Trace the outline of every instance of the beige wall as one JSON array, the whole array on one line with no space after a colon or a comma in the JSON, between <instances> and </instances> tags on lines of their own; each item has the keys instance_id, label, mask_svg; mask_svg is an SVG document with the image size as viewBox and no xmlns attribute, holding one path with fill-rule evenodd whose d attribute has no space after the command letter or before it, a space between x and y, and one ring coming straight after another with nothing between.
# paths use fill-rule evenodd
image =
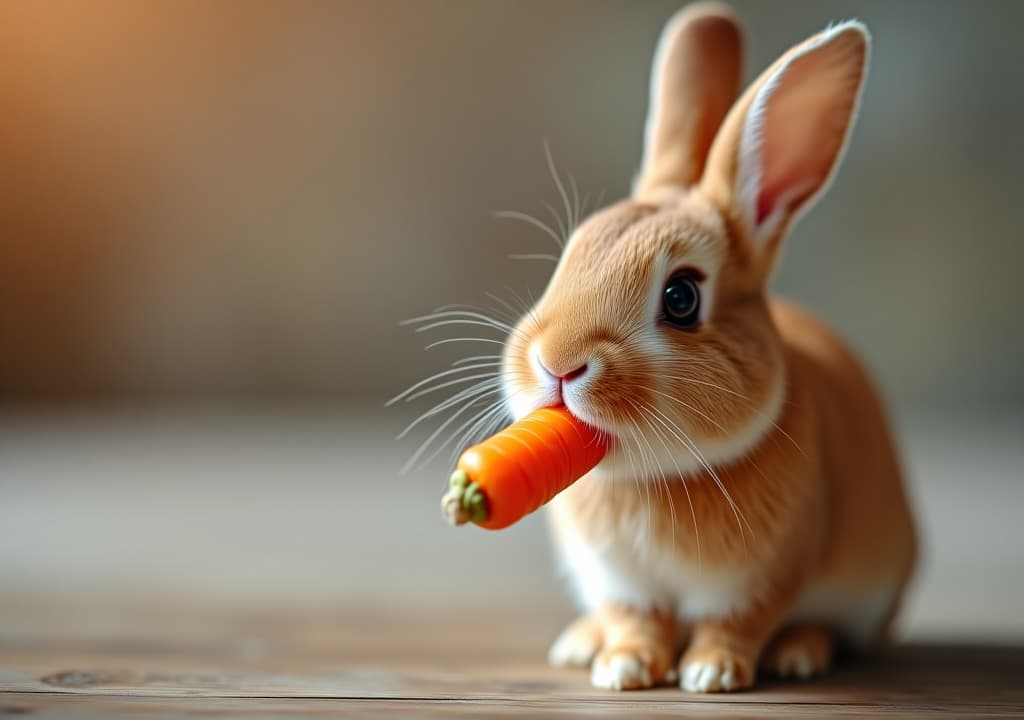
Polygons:
<instances>
[{"instance_id":1,"label":"beige wall","mask_svg":"<svg viewBox=\"0 0 1024 720\"><path fill-rule=\"evenodd\" d=\"M0 5L0 399L165 398L380 400L446 360L397 321L449 302L488 303L485 292L538 292L548 267L504 259L509 252L547 252L546 238L526 226L492 219L492 210L513 209L539 214L558 198L543 165L543 138L586 193L622 196L638 160L650 57L660 27L678 2L165 2L23 2ZM875 39L874 64L851 152L832 192L791 238L777 288L816 307L848 334L901 403L1024 406L1024 344L1017 289L1024 260L1024 132L1024 2L856 2L738 2L750 31L749 75L788 46L834 19L856 16L870 23Z\"/></svg>"}]
</instances>

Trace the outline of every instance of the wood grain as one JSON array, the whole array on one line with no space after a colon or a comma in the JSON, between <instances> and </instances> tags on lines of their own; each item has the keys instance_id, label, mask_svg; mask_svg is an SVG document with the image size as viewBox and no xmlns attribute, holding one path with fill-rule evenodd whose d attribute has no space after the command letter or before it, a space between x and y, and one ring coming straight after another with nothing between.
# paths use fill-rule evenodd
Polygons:
<instances>
[{"instance_id":1,"label":"wood grain","mask_svg":"<svg viewBox=\"0 0 1024 720\"><path fill-rule=\"evenodd\" d=\"M29 632L8 631L0 635L0 714L40 717L87 716L285 717L294 715L484 717L507 717L539 712L546 715L742 717L817 717L834 711L848 717L915 717L938 711L956 717L1024 717L1024 647L926 644L898 646L871 658L847 659L831 676L804 684L765 680L755 691L725 696L690 696L673 687L624 694L591 689L584 672L548 668L543 661L547 638L560 619L531 612L508 615L499 625L482 616L466 617L458 614L320 613L300 615L288 612L227 618L220 632L189 632L188 628L217 627L218 614L154 611L151 628L129 627L120 633L74 635L37 628Z\"/></svg>"}]
</instances>

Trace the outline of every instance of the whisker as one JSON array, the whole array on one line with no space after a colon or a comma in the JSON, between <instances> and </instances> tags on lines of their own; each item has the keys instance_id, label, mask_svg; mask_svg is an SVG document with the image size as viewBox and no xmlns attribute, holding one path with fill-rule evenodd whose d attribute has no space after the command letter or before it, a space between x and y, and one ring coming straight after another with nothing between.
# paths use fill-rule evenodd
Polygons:
<instances>
[{"instance_id":1,"label":"whisker","mask_svg":"<svg viewBox=\"0 0 1024 720\"><path fill-rule=\"evenodd\" d=\"M558 229L563 239L562 248L568 243L569 237L569 230L565 223L560 216L550 204L545 202L543 205L555 221Z\"/></svg>"},{"instance_id":2,"label":"whisker","mask_svg":"<svg viewBox=\"0 0 1024 720\"><path fill-rule=\"evenodd\" d=\"M639 497L640 494L640 490L638 477L639 475L629 443L624 440L626 439L621 439L619 446L624 452L629 466L629 474L633 481L634 487Z\"/></svg>"},{"instance_id":3,"label":"whisker","mask_svg":"<svg viewBox=\"0 0 1024 720\"><path fill-rule=\"evenodd\" d=\"M725 433L727 429L717 421L699 409L681 400L670 394L659 391L652 388L647 388L648 390L671 400L696 413L710 422Z\"/></svg>"},{"instance_id":4,"label":"whisker","mask_svg":"<svg viewBox=\"0 0 1024 720\"><path fill-rule=\"evenodd\" d=\"M573 231L578 227L580 210L579 203L580 201L578 189L576 181L572 173L567 173L572 195L572 202L571 227Z\"/></svg>"},{"instance_id":5,"label":"whisker","mask_svg":"<svg viewBox=\"0 0 1024 720\"><path fill-rule=\"evenodd\" d=\"M635 422L629 426L630 432L640 456L640 460L642 467L642 474L639 479L640 487L642 487L646 501L647 509L647 545L651 545L652 523L652 511L648 484L646 479L649 471L647 456L642 445L640 445L636 429Z\"/></svg>"},{"instance_id":6,"label":"whisker","mask_svg":"<svg viewBox=\"0 0 1024 720\"><path fill-rule=\"evenodd\" d=\"M452 363L453 366L457 366L472 362L486 360L496 360L501 361L502 355L498 354L494 354L492 355L480 355L467 357L457 360ZM491 363L491 365L498 365L501 363Z\"/></svg>"},{"instance_id":7,"label":"whisker","mask_svg":"<svg viewBox=\"0 0 1024 720\"><path fill-rule=\"evenodd\" d=\"M664 473L664 470L649 439L643 431L638 428L640 437L644 442L650 452L651 464L651 480L655 480L654 471L658 472L661 481L667 489L667 479ZM674 543L674 522L675 520L673 507L672 511L673 525L673 545ZM668 498L671 508L671 494L669 491ZM641 411L640 416L646 423L646 419ZM661 485L655 485L658 489L660 494ZM635 404L633 409L639 410ZM647 422L648 426L651 423Z\"/></svg>"},{"instance_id":8,"label":"whisker","mask_svg":"<svg viewBox=\"0 0 1024 720\"><path fill-rule=\"evenodd\" d=\"M465 310L446 310L404 320L399 323L402 326L410 325L438 320L445 318L464 318L480 320L489 323L495 327L508 331L512 330L513 326L508 323L480 312Z\"/></svg>"},{"instance_id":9,"label":"whisker","mask_svg":"<svg viewBox=\"0 0 1024 720\"><path fill-rule=\"evenodd\" d=\"M441 327L451 325L470 325L486 327L505 332L509 334L519 334L525 339L529 339L514 329L508 329L490 322L486 322L470 319L452 319L450 320L442 320L419 327L414 330L418 333L424 332Z\"/></svg>"},{"instance_id":10,"label":"whisker","mask_svg":"<svg viewBox=\"0 0 1024 720\"><path fill-rule=\"evenodd\" d=\"M665 433L654 428L649 419L646 420L650 424L671 458L676 470L677 475L685 493L690 511L695 535L695 541L698 559L698 568L702 567L702 554L700 542L699 531L696 514L685 478L675 458L675 454L670 447L667 441L667 437ZM667 431L668 427L657 415L652 415L652 417L664 426ZM673 502L672 515L673 523L677 522Z\"/></svg>"},{"instance_id":11,"label":"whisker","mask_svg":"<svg viewBox=\"0 0 1024 720\"><path fill-rule=\"evenodd\" d=\"M673 546L675 541L674 535L676 518L670 490L665 472L661 462L657 458L657 454L647 435L641 432L641 436L649 448L658 470L661 482L658 486L659 496L663 485L666 492L668 502L671 515L673 534ZM657 430L643 411L642 407L636 403L632 403L633 408L648 427L658 438Z\"/></svg>"},{"instance_id":12,"label":"whisker","mask_svg":"<svg viewBox=\"0 0 1024 720\"><path fill-rule=\"evenodd\" d=\"M495 213L495 217L501 219L511 219L521 221L533 226L541 230L553 240L559 248L564 248L564 242L557 232L545 223L537 218L526 213L515 211L500 211Z\"/></svg>"},{"instance_id":13,"label":"whisker","mask_svg":"<svg viewBox=\"0 0 1024 720\"><path fill-rule=\"evenodd\" d=\"M556 263L559 261L559 257L553 254L537 253L527 253L525 254L512 254L508 255L509 259L525 261L547 261Z\"/></svg>"},{"instance_id":14,"label":"whisker","mask_svg":"<svg viewBox=\"0 0 1024 720\"><path fill-rule=\"evenodd\" d=\"M435 380L452 375L477 369L492 367L492 364L477 364L479 365L464 366L441 371L419 381L386 402L384 406L388 407L403 399L405 399L413 392Z\"/></svg>"},{"instance_id":15,"label":"whisker","mask_svg":"<svg viewBox=\"0 0 1024 720\"><path fill-rule=\"evenodd\" d=\"M460 391L451 397L437 404L417 417L396 436L396 440L400 440L425 420L435 416L464 401L475 402L485 397L499 393L503 390L500 384L496 386L492 383L480 383Z\"/></svg>"},{"instance_id":16,"label":"whisker","mask_svg":"<svg viewBox=\"0 0 1024 720\"><path fill-rule=\"evenodd\" d=\"M436 308L433 312L439 312L453 310L471 310L486 315L493 312L497 317L493 318L514 324L518 319L518 313L507 311L503 308L484 307L477 305L461 303L459 304L449 304Z\"/></svg>"},{"instance_id":17,"label":"whisker","mask_svg":"<svg viewBox=\"0 0 1024 720\"><path fill-rule=\"evenodd\" d=\"M684 445L712 478L718 488L722 493L735 517L743 542L746 549L746 537L743 531L743 525L745 523L753 538L754 533L752 528L726 488L719 475L707 461L696 444L677 423L667 416L655 406L651 406L652 410L663 417L675 429L673 433Z\"/></svg>"},{"instance_id":18,"label":"whisker","mask_svg":"<svg viewBox=\"0 0 1024 720\"><path fill-rule=\"evenodd\" d=\"M493 404L490 412L479 419L467 430L462 434L454 445L449 461L450 466L456 464L460 453L473 442L473 438L483 438L488 437L498 430L500 426L507 423L510 418L506 409L507 399L506 401ZM521 389L512 394L511 398L523 390Z\"/></svg>"},{"instance_id":19,"label":"whisker","mask_svg":"<svg viewBox=\"0 0 1024 720\"><path fill-rule=\"evenodd\" d=\"M523 309L523 312L531 318L535 328L540 328L540 322L534 309L536 303L528 304L517 291L507 285L506 288L513 296L517 302L519 302Z\"/></svg>"},{"instance_id":20,"label":"whisker","mask_svg":"<svg viewBox=\"0 0 1024 720\"><path fill-rule=\"evenodd\" d=\"M493 380L499 382L505 378L513 375L513 372L489 372L491 373L480 374L459 378L426 388L406 398L406 402L410 402L425 395L430 394L446 387L450 387L470 380L485 379Z\"/></svg>"},{"instance_id":21,"label":"whisker","mask_svg":"<svg viewBox=\"0 0 1024 720\"><path fill-rule=\"evenodd\" d=\"M767 413L762 410L746 395L727 387L717 384L699 380L685 376L669 375L664 375L665 378L679 380L694 384L711 387L720 390L736 397L744 401L751 410L761 417L766 417ZM794 447L805 458L809 457L806 453L790 434L776 421L772 420L770 424L792 443Z\"/></svg>"},{"instance_id":22,"label":"whisker","mask_svg":"<svg viewBox=\"0 0 1024 720\"><path fill-rule=\"evenodd\" d=\"M422 465L428 464L434 459L461 433L469 426L480 418L492 412L497 408L504 408L504 399L500 398L480 412L473 416L467 420L454 431L449 438L442 443L427 457L422 461Z\"/></svg>"},{"instance_id":23,"label":"whisker","mask_svg":"<svg viewBox=\"0 0 1024 720\"><path fill-rule=\"evenodd\" d=\"M490 292L485 293L487 297L503 306L511 314L517 318L517 323L528 316L533 323L535 327L540 325L532 308L526 306L519 295L510 287L506 287L514 296L514 298L524 307L518 308L508 301Z\"/></svg>"},{"instance_id":24,"label":"whisker","mask_svg":"<svg viewBox=\"0 0 1024 720\"><path fill-rule=\"evenodd\" d=\"M417 465L418 461L429 448L441 433L458 418L469 409L474 406L474 400L470 400L463 405L455 412L451 415L437 428L421 444L405 464L401 467L401 474L406 474Z\"/></svg>"},{"instance_id":25,"label":"whisker","mask_svg":"<svg viewBox=\"0 0 1024 720\"><path fill-rule=\"evenodd\" d=\"M491 338L467 337L456 337L452 338L448 338L432 342L424 347L426 351L442 345L458 342L478 342L494 344L503 346L507 343L503 340Z\"/></svg>"},{"instance_id":26,"label":"whisker","mask_svg":"<svg viewBox=\"0 0 1024 720\"><path fill-rule=\"evenodd\" d=\"M548 168L560 195L565 209L567 222L571 220L571 211L569 199L564 186L558 173L554 162L549 142L545 138L544 145L544 150ZM569 233L565 231L566 242L569 238Z\"/></svg>"}]
</instances>

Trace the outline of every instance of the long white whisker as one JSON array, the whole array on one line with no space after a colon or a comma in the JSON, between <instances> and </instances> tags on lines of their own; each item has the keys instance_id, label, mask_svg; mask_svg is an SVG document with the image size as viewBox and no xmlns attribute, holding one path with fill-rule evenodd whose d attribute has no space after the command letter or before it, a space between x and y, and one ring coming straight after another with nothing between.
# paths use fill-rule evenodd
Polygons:
<instances>
[{"instance_id":1,"label":"long white whisker","mask_svg":"<svg viewBox=\"0 0 1024 720\"><path fill-rule=\"evenodd\" d=\"M553 254L535 253L527 253L525 254L512 254L508 255L509 259L524 261L547 261L556 263L559 261L559 257Z\"/></svg>"},{"instance_id":2,"label":"long white whisker","mask_svg":"<svg viewBox=\"0 0 1024 720\"><path fill-rule=\"evenodd\" d=\"M682 486L687 499L693 524L695 536L695 541L698 558L698 566L702 568L702 555L699 531L696 514L685 478L667 441L667 437L665 433L654 428L652 424L652 429L655 430L658 437L669 454L675 467L677 475ZM667 429L669 429L662 419L656 415L651 416L660 423ZM652 410L656 409L645 404L645 406ZM673 509L673 521L675 522L675 514ZM647 423L651 424L649 418Z\"/></svg>"},{"instance_id":3,"label":"long white whisker","mask_svg":"<svg viewBox=\"0 0 1024 720\"><path fill-rule=\"evenodd\" d=\"M571 188L572 198L572 203L571 226L574 231L577 228L579 223L580 209L579 205L580 201L578 189L576 181L572 173L567 173Z\"/></svg>"},{"instance_id":4,"label":"long white whisker","mask_svg":"<svg viewBox=\"0 0 1024 720\"><path fill-rule=\"evenodd\" d=\"M653 481L657 479L654 474L655 470L659 475L660 479L667 489L667 480L660 462L654 449L648 437L644 434L643 430L638 428L640 437L644 442L650 452L651 464L651 480ZM634 410L639 412L640 417L649 425L643 413L641 413L634 403ZM674 509L672 509L673 527L673 544L674 542ZM671 508L671 493L669 492L668 500ZM661 486L655 485L660 492Z\"/></svg>"},{"instance_id":5,"label":"long white whisker","mask_svg":"<svg viewBox=\"0 0 1024 720\"><path fill-rule=\"evenodd\" d=\"M743 524L745 524L753 537L754 533L752 528L726 488L719 475L708 462L697 446L679 425L655 406L650 407L675 428L674 434L693 455L712 478L728 503L740 530L741 536L746 548L746 537L743 531Z\"/></svg>"},{"instance_id":6,"label":"long white whisker","mask_svg":"<svg viewBox=\"0 0 1024 720\"><path fill-rule=\"evenodd\" d=\"M516 211L500 211L495 213L495 217L502 219L512 219L521 221L538 228L551 238L559 248L564 248L564 242L552 228L542 221L532 216L522 212Z\"/></svg>"},{"instance_id":7,"label":"long white whisker","mask_svg":"<svg viewBox=\"0 0 1024 720\"><path fill-rule=\"evenodd\" d=\"M554 181L562 200L566 214L567 222L571 222L572 213L568 196L564 186L558 173L554 162L549 142L545 139L544 146L545 155L549 171ZM567 241L569 237L569 231L564 233Z\"/></svg>"},{"instance_id":8,"label":"long white whisker","mask_svg":"<svg viewBox=\"0 0 1024 720\"><path fill-rule=\"evenodd\" d=\"M470 310L487 316L491 313L494 313L496 317L492 318L513 324L518 320L518 314L514 312L508 312L503 308L485 307L477 305L461 303L459 304L450 304L441 306L433 310L434 313L446 311L459 310Z\"/></svg>"},{"instance_id":9,"label":"long white whisker","mask_svg":"<svg viewBox=\"0 0 1024 720\"><path fill-rule=\"evenodd\" d=\"M478 342L494 344L503 346L507 343L503 340L491 338L467 337L456 337L452 338L448 338L432 342L424 347L426 351L442 345L458 342Z\"/></svg>"},{"instance_id":10,"label":"long white whisker","mask_svg":"<svg viewBox=\"0 0 1024 720\"><path fill-rule=\"evenodd\" d=\"M455 465L461 452L470 445L472 438L477 437L488 437L508 418L505 401L500 401L493 404L488 412L473 423L458 439L454 444L448 464Z\"/></svg>"},{"instance_id":11,"label":"long white whisker","mask_svg":"<svg viewBox=\"0 0 1024 720\"><path fill-rule=\"evenodd\" d=\"M669 394L651 388L647 388L648 390L671 400L696 413L710 422L721 430L726 431L726 428L717 421L699 409Z\"/></svg>"},{"instance_id":12,"label":"long white whisker","mask_svg":"<svg viewBox=\"0 0 1024 720\"><path fill-rule=\"evenodd\" d=\"M471 356L457 360L452 363L453 367L462 365L471 362L489 360L500 361L503 355L497 354L490 355L481 355ZM495 362L489 364L492 366L498 365L501 363Z\"/></svg>"},{"instance_id":13,"label":"long white whisker","mask_svg":"<svg viewBox=\"0 0 1024 720\"><path fill-rule=\"evenodd\" d=\"M748 396L727 387L717 384L685 376L669 375L663 375L664 378L680 380L689 383L711 387L722 391L732 395L744 401L750 409L762 418L767 417L767 414L754 403ZM808 457L806 453L790 434L775 420L771 420L772 426L777 430L793 444L794 448L806 458Z\"/></svg>"},{"instance_id":14,"label":"long white whisker","mask_svg":"<svg viewBox=\"0 0 1024 720\"><path fill-rule=\"evenodd\" d=\"M548 211L556 223L557 227L563 238L563 247L568 242L569 236L569 231L561 217L549 203L543 203L543 207Z\"/></svg>"},{"instance_id":15,"label":"long white whisker","mask_svg":"<svg viewBox=\"0 0 1024 720\"><path fill-rule=\"evenodd\" d=\"M668 481L660 461L658 464L661 483L665 490L669 506L672 526L672 539L673 547L675 544L675 531L677 520L674 501ZM647 414L641 412L640 415L645 423L660 441L669 455L676 467L677 473L679 475L679 468L672 453L661 432L653 424ZM656 454L649 440L647 440L648 445L651 449L652 455ZM643 404L638 406L634 404L635 409L643 411ZM698 544L698 558L699 556L699 542Z\"/></svg>"},{"instance_id":16,"label":"long white whisker","mask_svg":"<svg viewBox=\"0 0 1024 720\"><path fill-rule=\"evenodd\" d=\"M460 391L451 397L437 404L413 420L395 439L399 440L403 438L423 421L435 416L464 401L475 402L485 397L503 392L502 384L486 381Z\"/></svg>"},{"instance_id":17,"label":"long white whisker","mask_svg":"<svg viewBox=\"0 0 1024 720\"><path fill-rule=\"evenodd\" d=\"M641 488L642 486L647 508L647 545L649 546L651 542L652 527L652 511L649 488L647 480L647 476L650 471L650 467L646 452L639 441L638 434L635 422L628 427L632 436L637 449L640 454L640 460L642 467L642 474L639 480Z\"/></svg>"},{"instance_id":18,"label":"long white whisker","mask_svg":"<svg viewBox=\"0 0 1024 720\"><path fill-rule=\"evenodd\" d=\"M474 400L470 400L451 415L437 428L433 432L417 449L400 470L403 475L408 473L417 463L419 459L440 434L459 417L474 405Z\"/></svg>"},{"instance_id":19,"label":"long white whisker","mask_svg":"<svg viewBox=\"0 0 1024 720\"><path fill-rule=\"evenodd\" d=\"M407 397L405 402L410 402L418 398L445 388L450 387L474 380L490 380L496 382L501 382L501 377L500 373L490 372L458 378L422 389L416 393Z\"/></svg>"},{"instance_id":20,"label":"long white whisker","mask_svg":"<svg viewBox=\"0 0 1024 720\"><path fill-rule=\"evenodd\" d=\"M416 383L392 398L385 403L386 408L400 401L407 398L421 387L441 378L473 370L493 367L492 363L470 365L453 368L438 372Z\"/></svg>"},{"instance_id":21,"label":"long white whisker","mask_svg":"<svg viewBox=\"0 0 1024 720\"><path fill-rule=\"evenodd\" d=\"M492 322L486 322L470 319L451 319L449 320L442 320L416 328L415 332L419 333L424 332L441 327L451 325L469 325L486 327L494 330L498 330L512 335L514 331Z\"/></svg>"},{"instance_id":22,"label":"long white whisker","mask_svg":"<svg viewBox=\"0 0 1024 720\"><path fill-rule=\"evenodd\" d=\"M444 318L466 318L480 320L489 323L495 327L508 331L512 330L513 326L507 322L492 317L480 312L465 310L448 310L412 318L400 322L399 324L403 326L443 319Z\"/></svg>"},{"instance_id":23,"label":"long white whisker","mask_svg":"<svg viewBox=\"0 0 1024 720\"><path fill-rule=\"evenodd\" d=\"M623 439L619 444L619 447L624 451L629 467L629 474L632 479L638 498L640 495L639 475L633 454L628 442Z\"/></svg>"},{"instance_id":24,"label":"long white whisker","mask_svg":"<svg viewBox=\"0 0 1024 720\"><path fill-rule=\"evenodd\" d=\"M520 294L510 287L506 286L509 291L520 304L523 308L523 312L531 318L535 328L540 327L540 322L534 309L533 305L529 304L522 298Z\"/></svg>"},{"instance_id":25,"label":"long white whisker","mask_svg":"<svg viewBox=\"0 0 1024 720\"><path fill-rule=\"evenodd\" d=\"M504 408L504 398L499 398L481 412L474 415L457 428L448 439L442 443L427 457L423 461L423 465L426 465L439 455L453 440L469 426L483 417L494 411L495 407Z\"/></svg>"}]
</instances>

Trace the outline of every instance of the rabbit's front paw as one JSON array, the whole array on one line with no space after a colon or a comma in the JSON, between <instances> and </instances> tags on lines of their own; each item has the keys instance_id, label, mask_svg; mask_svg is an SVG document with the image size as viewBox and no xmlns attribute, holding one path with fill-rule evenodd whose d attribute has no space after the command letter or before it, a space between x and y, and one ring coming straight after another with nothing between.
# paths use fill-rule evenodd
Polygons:
<instances>
[{"instance_id":1,"label":"rabbit's front paw","mask_svg":"<svg viewBox=\"0 0 1024 720\"><path fill-rule=\"evenodd\" d=\"M661 649L647 646L623 647L605 649L595 657L591 670L591 682L595 687L617 690L644 689L674 680L674 671L670 666L670 662Z\"/></svg>"},{"instance_id":2,"label":"rabbit's front paw","mask_svg":"<svg viewBox=\"0 0 1024 720\"><path fill-rule=\"evenodd\" d=\"M549 664L556 667L589 667L595 656L601 648L603 640L603 631L598 620L592 616L583 616L566 627L555 641L549 650L548 657Z\"/></svg>"},{"instance_id":3,"label":"rabbit's front paw","mask_svg":"<svg viewBox=\"0 0 1024 720\"><path fill-rule=\"evenodd\" d=\"M826 671L830 667L834 646L834 640L832 635L826 628L815 625L804 625L788 628L782 631L767 650L762 661L763 669L780 677L791 677L806 679Z\"/></svg>"},{"instance_id":4,"label":"rabbit's front paw","mask_svg":"<svg viewBox=\"0 0 1024 720\"><path fill-rule=\"evenodd\" d=\"M707 693L738 690L752 686L755 679L754 666L751 659L730 648L723 646L710 645L692 648L686 652L680 662L680 685L682 689L691 692Z\"/></svg>"}]
</instances>

